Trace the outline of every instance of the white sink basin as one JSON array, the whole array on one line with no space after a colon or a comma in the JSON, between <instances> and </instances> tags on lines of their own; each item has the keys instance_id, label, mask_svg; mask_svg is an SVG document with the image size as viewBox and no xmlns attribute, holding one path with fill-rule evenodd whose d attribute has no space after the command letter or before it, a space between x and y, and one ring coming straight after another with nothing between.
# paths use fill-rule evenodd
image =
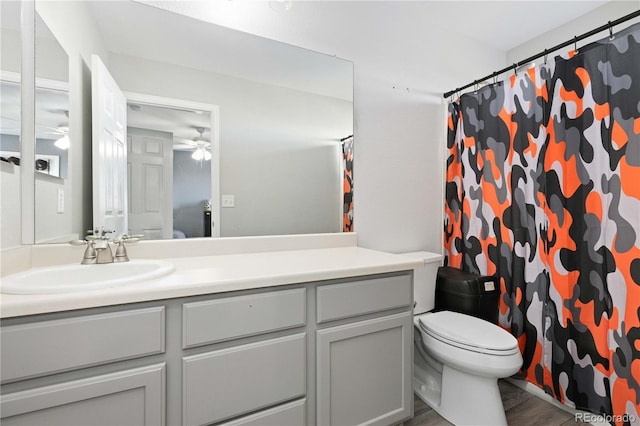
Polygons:
<instances>
[{"instance_id":1,"label":"white sink basin","mask_svg":"<svg viewBox=\"0 0 640 426\"><path fill-rule=\"evenodd\" d=\"M175 269L172 263L159 260L132 260L128 262L88 265L77 264L40 268L34 268L27 271L3 277L0 284L0 292L11 294L35 294L68 293L112 287L139 282L150 279L164 276L172 273Z\"/></svg>"}]
</instances>

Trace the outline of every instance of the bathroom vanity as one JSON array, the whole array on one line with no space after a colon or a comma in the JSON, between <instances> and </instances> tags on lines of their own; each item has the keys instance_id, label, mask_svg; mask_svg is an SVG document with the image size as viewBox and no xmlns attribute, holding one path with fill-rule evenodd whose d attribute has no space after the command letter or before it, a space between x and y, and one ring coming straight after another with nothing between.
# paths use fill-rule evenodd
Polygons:
<instances>
[{"instance_id":1,"label":"bathroom vanity","mask_svg":"<svg viewBox=\"0 0 640 426\"><path fill-rule=\"evenodd\" d=\"M2 384L1 411L3 425L46 424L190 425L213 424L241 425L394 424L412 415L412 340L413 268L419 264L416 260L354 247L326 248L166 259L174 264L177 271L166 277L120 287L79 293L23 296L2 294L1 361Z\"/></svg>"}]
</instances>

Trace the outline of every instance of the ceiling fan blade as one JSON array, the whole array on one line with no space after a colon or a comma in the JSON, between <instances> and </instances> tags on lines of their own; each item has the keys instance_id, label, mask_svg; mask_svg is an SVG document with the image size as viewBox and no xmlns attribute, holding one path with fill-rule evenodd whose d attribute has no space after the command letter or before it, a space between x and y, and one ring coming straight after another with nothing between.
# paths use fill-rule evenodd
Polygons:
<instances>
[{"instance_id":1,"label":"ceiling fan blade","mask_svg":"<svg viewBox=\"0 0 640 426\"><path fill-rule=\"evenodd\" d=\"M188 144L175 144L174 142L173 149L176 150L194 150L196 147L194 145Z\"/></svg>"},{"instance_id":2,"label":"ceiling fan blade","mask_svg":"<svg viewBox=\"0 0 640 426\"><path fill-rule=\"evenodd\" d=\"M44 129L48 129L47 132L50 132L59 134L63 134L68 133L64 131L59 129L58 127L55 127L43 124L36 123L36 127L39 128Z\"/></svg>"},{"instance_id":3,"label":"ceiling fan blade","mask_svg":"<svg viewBox=\"0 0 640 426\"><path fill-rule=\"evenodd\" d=\"M187 144L195 147L196 145L196 144L193 140L185 138L175 137L174 138L174 145L177 144Z\"/></svg>"}]
</instances>

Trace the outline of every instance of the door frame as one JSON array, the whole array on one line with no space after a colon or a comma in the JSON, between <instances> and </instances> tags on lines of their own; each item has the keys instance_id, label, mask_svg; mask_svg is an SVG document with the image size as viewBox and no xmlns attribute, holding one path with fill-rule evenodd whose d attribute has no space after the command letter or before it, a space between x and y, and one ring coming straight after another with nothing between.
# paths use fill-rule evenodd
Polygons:
<instances>
[{"instance_id":1,"label":"door frame","mask_svg":"<svg viewBox=\"0 0 640 426\"><path fill-rule=\"evenodd\" d=\"M127 101L145 105L186 110L196 110L209 112L211 120L210 126L211 132L211 173L212 227L211 238L219 238L221 226L220 221L220 152L219 129L219 106L217 105L151 95L125 91L123 91Z\"/></svg>"}]
</instances>

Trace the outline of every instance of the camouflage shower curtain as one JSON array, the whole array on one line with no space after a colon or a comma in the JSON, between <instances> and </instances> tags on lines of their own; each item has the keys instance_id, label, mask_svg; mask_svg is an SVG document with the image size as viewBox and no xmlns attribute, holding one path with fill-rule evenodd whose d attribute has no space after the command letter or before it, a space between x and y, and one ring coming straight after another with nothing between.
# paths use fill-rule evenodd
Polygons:
<instances>
[{"instance_id":1,"label":"camouflage shower curtain","mask_svg":"<svg viewBox=\"0 0 640 426\"><path fill-rule=\"evenodd\" d=\"M354 216L353 211L353 146L354 140L352 136L343 141L342 152L343 174L343 217L342 221L343 227L343 232L354 232L353 223Z\"/></svg>"},{"instance_id":2,"label":"camouflage shower curtain","mask_svg":"<svg viewBox=\"0 0 640 426\"><path fill-rule=\"evenodd\" d=\"M509 80L463 95L449 106L444 241L447 264L475 273L498 275L501 287L500 323L518 339L524 360L521 376L568 405L605 416L605 420L618 424L640 423L640 23L615 35L511 76Z\"/></svg>"}]
</instances>

